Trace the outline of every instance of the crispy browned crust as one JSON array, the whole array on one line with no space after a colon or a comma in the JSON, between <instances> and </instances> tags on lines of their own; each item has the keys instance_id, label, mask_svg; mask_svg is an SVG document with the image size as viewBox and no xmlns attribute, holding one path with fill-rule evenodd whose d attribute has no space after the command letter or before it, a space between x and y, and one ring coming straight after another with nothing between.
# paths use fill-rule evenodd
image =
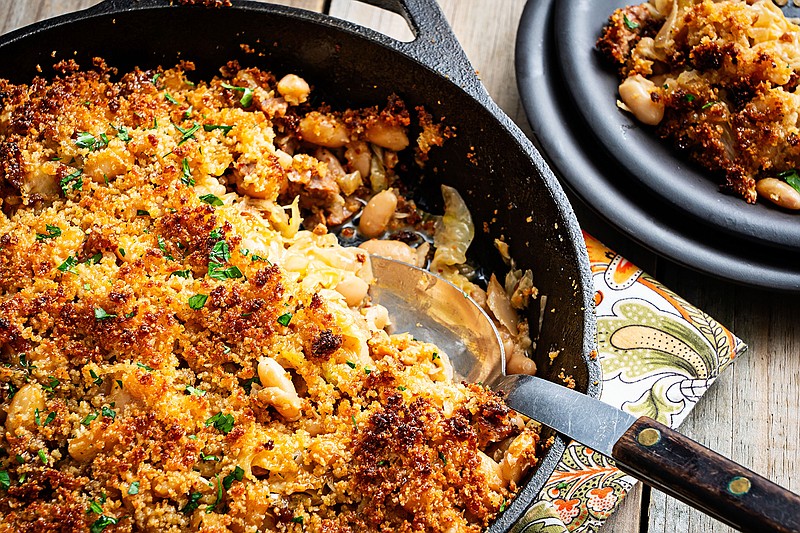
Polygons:
<instances>
[{"instance_id":1,"label":"crispy browned crust","mask_svg":"<svg viewBox=\"0 0 800 533\"><path fill-rule=\"evenodd\" d=\"M754 203L756 199L755 183L759 179L800 166L800 151L796 121L792 119L798 111L792 96L798 84L798 74L779 54L790 53L793 58L800 57L800 50L794 45L797 27L788 25L786 32L759 48L747 45L749 33L760 15L743 1L729 0L715 2L696 0L678 17L673 34L674 42L667 47L665 57L655 60L637 46L643 37L652 37L664 23L664 18L653 17L646 4L619 9L612 15L597 44L597 49L606 60L619 70L621 78L639 75L655 80L657 88L652 97L665 104L665 117L656 130L658 135L718 177L721 188ZM682 73L692 73L687 77L678 78ZM632 24L625 24L625 15Z\"/></svg>"},{"instance_id":2,"label":"crispy browned crust","mask_svg":"<svg viewBox=\"0 0 800 533\"><path fill-rule=\"evenodd\" d=\"M243 152L258 141L249 133L268 126L289 136L294 119L311 110L306 104L275 118L265 111L276 82L272 74L231 63L223 69L227 82L258 89L253 105L243 110L238 92L221 87L222 80L186 84L187 65L166 71L126 73L116 80L100 60L90 72L64 61L55 80L36 79L28 86L1 81L0 183L6 193L0 225L0 469L11 477L9 490L0 489L0 524L14 531L85 531L103 517L114 520L103 531L331 531L475 531L487 525L516 487L489 488L479 453L523 432L532 432L490 390L444 380L434 362L437 348L406 337L375 333L361 355L353 345L353 314L321 290L304 288L295 270L255 257L243 243L274 244L282 250L294 245L240 195L223 206L202 202L189 177L200 187L221 186L226 198L237 192L231 177ZM254 379L260 358L281 358L302 400L300 420L287 420L261 398L265 388ZM393 97L385 108L337 111L357 140L372 121L408 125L410 118L401 101ZM307 155L307 162L282 173L271 158L263 176L276 199L294 173L305 172L324 180L319 162ZM33 391L41 398L41 407L17 428L7 424L20 396ZM243 276L225 280L210 277L211 261L223 249L229 251L223 266L235 266ZM306 207L324 209L311 180L295 190ZM110 138L98 150L75 147L81 131ZM233 125L229 132L202 130L178 143L193 123ZM323 231L309 235L319 254L334 247ZM210 418L224 412L235 419L229 431L220 430ZM89 173L94 157L114 171L113 176ZM239 466L245 474L222 491L220 485ZM199 309L189 304L193 294L208 297ZM525 453L528 464L535 464L534 444ZM347 259L363 265L368 259L361 253ZM211 186L200 168L213 168ZM74 445L84 437L92 449ZM153 82L157 73L165 86Z\"/></svg>"}]
</instances>

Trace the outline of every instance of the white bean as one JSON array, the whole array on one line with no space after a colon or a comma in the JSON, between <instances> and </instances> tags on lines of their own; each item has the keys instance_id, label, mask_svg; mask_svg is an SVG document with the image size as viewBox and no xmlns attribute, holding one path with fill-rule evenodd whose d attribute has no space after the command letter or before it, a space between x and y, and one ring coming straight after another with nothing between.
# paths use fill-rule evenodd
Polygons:
<instances>
[{"instance_id":1,"label":"white bean","mask_svg":"<svg viewBox=\"0 0 800 533\"><path fill-rule=\"evenodd\" d=\"M656 125L660 123L664 115L664 107L663 103L653 101L651 95L656 89L655 83L639 75L635 75L626 79L619 87L619 93L623 102L639 121L649 125Z\"/></svg>"},{"instance_id":2,"label":"white bean","mask_svg":"<svg viewBox=\"0 0 800 533\"><path fill-rule=\"evenodd\" d=\"M389 222L394 215L397 205L398 200L396 195L390 188L373 196L363 210L359 223L359 230L366 238L375 238L382 234L387 228Z\"/></svg>"},{"instance_id":3,"label":"white bean","mask_svg":"<svg viewBox=\"0 0 800 533\"><path fill-rule=\"evenodd\" d=\"M796 210L800 209L800 193L787 183L775 178L766 178L759 180L756 184L756 190L761 197L765 198L779 206L787 209Z\"/></svg>"},{"instance_id":4,"label":"white bean","mask_svg":"<svg viewBox=\"0 0 800 533\"><path fill-rule=\"evenodd\" d=\"M349 164L350 168L354 171L359 171L362 178L368 177L370 172L371 156L371 152L368 145L362 141L355 141L357 142L350 143L345 151L345 157Z\"/></svg>"},{"instance_id":5,"label":"white bean","mask_svg":"<svg viewBox=\"0 0 800 533\"><path fill-rule=\"evenodd\" d=\"M43 393L41 389L37 384L30 383L21 387L14 396L9 405L5 425L7 431L13 435L17 429L24 428L31 428L34 426L36 410L43 411L45 407L45 401Z\"/></svg>"},{"instance_id":6,"label":"white bean","mask_svg":"<svg viewBox=\"0 0 800 533\"><path fill-rule=\"evenodd\" d=\"M289 421L297 420L300 416L302 403L288 374L278 362L268 357L259 358L258 371L259 378L264 388L258 394L258 398L273 406L283 418Z\"/></svg>"},{"instance_id":7,"label":"white bean","mask_svg":"<svg viewBox=\"0 0 800 533\"><path fill-rule=\"evenodd\" d=\"M369 289L368 283L360 278L355 276L350 276L342 281L336 286L335 290L344 296L348 306L355 307L359 305L366 296Z\"/></svg>"},{"instance_id":8,"label":"white bean","mask_svg":"<svg viewBox=\"0 0 800 533\"><path fill-rule=\"evenodd\" d=\"M383 121L378 121L366 129L366 139L373 144L395 151L399 151L405 149L409 144L409 140L402 126L394 124L389 124Z\"/></svg>"},{"instance_id":9,"label":"white bean","mask_svg":"<svg viewBox=\"0 0 800 533\"><path fill-rule=\"evenodd\" d=\"M363 249L369 253L403 262L416 266L420 266L418 256L415 250L408 245L400 241L392 240L386 240L372 239L359 245L359 248Z\"/></svg>"},{"instance_id":10,"label":"white bean","mask_svg":"<svg viewBox=\"0 0 800 533\"><path fill-rule=\"evenodd\" d=\"M331 148L338 148L344 146L349 140L349 132L345 124L332 115L324 115L318 112L314 111L305 116L300 122L299 127L299 131L303 139L314 144Z\"/></svg>"},{"instance_id":11,"label":"white bean","mask_svg":"<svg viewBox=\"0 0 800 533\"><path fill-rule=\"evenodd\" d=\"M294 74L287 74L277 83L277 90L289 104L297 105L306 101L310 92L310 88L307 82L302 78Z\"/></svg>"}]
</instances>

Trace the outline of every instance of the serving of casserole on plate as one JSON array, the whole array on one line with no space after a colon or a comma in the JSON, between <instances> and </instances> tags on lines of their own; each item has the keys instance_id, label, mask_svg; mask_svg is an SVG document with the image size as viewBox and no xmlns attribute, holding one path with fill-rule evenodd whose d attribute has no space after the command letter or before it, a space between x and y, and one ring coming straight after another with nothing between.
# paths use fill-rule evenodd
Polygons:
<instances>
[{"instance_id":1,"label":"serving of casserole on plate","mask_svg":"<svg viewBox=\"0 0 800 533\"><path fill-rule=\"evenodd\" d=\"M364 529L463 531L483 529L505 507L540 452L538 425L508 410L499 397L480 385L456 383L446 352L404 334L387 335L387 310L369 303L370 261L366 249L342 247L327 229L361 212L357 225L362 236L396 238L365 244L432 268L457 283L495 314L516 370L534 372L526 323L515 315L535 294L529 272L511 271L503 286L492 277L488 295L469 280L465 252L474 230L459 193L445 187L445 216L425 215L399 193L396 152L409 146L406 130L412 115L397 98L385 106L333 112L326 105L311 107L307 81L290 74L277 79L268 72L229 63L213 81L190 81L191 63L168 70L132 71L117 78L99 58L92 69L82 70L71 60L58 64L61 74L50 82L38 77L29 86L0 81L3 212L0 221L0 385L0 421L5 429L0 440L0 528L73 531L79 529L254 531L266 529L346 531ZM445 130L420 109L412 114L422 122L417 158L444 140Z\"/></svg>"}]
</instances>

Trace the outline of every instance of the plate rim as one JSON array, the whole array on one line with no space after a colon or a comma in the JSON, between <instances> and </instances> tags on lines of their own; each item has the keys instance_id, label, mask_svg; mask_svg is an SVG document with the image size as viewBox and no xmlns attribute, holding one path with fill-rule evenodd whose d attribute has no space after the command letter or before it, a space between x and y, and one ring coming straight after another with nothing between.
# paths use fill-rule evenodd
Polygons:
<instances>
[{"instance_id":1,"label":"plate rim","mask_svg":"<svg viewBox=\"0 0 800 533\"><path fill-rule=\"evenodd\" d=\"M588 83L568 83L567 89L586 124L607 153L643 185L672 207L694 217L700 222L735 236L765 245L800 251L800 213L791 213L762 202L754 205L746 203L742 198L720 191L715 178L690 159L689 154L680 154L671 146L658 138L652 128L639 123L630 114L622 112L615 104L619 93L605 90L612 86L616 89L619 83L616 73L602 63L593 46L601 29L614 9L630 4L628 0L560 0L554 7L554 49L565 79L588 79ZM596 11L609 8L602 21L597 20Z\"/></svg>"},{"instance_id":2,"label":"plate rim","mask_svg":"<svg viewBox=\"0 0 800 533\"><path fill-rule=\"evenodd\" d=\"M627 237L666 259L711 276L744 285L769 290L800 292L800 271L789 266L800 264L800 260L790 252L760 247L748 241L739 241L738 253L708 244L724 238L736 245L735 238L706 228L706 233L679 228L680 214L660 204L652 210L644 210L632 197L649 194L646 190L626 189L624 194L617 189L626 183L618 184L598 170L601 163L610 164L605 154L587 154L591 144L568 135L566 118L560 108L565 105L553 96L564 93L554 88L553 76L546 76L548 46L552 31L551 23L554 0L528 0L521 16L515 47L515 68L522 105L534 134L534 141L562 183L589 208ZM765 262L765 256L779 251L789 258L781 262ZM742 255L741 250L751 250L753 256ZM699 233L704 233L706 239L701 241ZM552 136L554 132L562 135L557 139Z\"/></svg>"}]
</instances>

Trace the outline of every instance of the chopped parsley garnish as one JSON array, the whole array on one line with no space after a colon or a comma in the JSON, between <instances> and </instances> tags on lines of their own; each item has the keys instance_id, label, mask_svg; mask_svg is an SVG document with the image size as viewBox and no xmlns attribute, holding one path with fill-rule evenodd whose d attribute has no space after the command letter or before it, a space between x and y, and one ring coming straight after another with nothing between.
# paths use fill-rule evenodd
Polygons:
<instances>
[{"instance_id":1,"label":"chopped parsley garnish","mask_svg":"<svg viewBox=\"0 0 800 533\"><path fill-rule=\"evenodd\" d=\"M695 102L693 101L697 98L693 95L691 94L686 94L684 97L685 100L690 103Z\"/></svg>"},{"instance_id":2,"label":"chopped parsley garnish","mask_svg":"<svg viewBox=\"0 0 800 533\"><path fill-rule=\"evenodd\" d=\"M150 215L149 211L139 209L136 214L138 215L136 216L144 216L149 217Z\"/></svg>"},{"instance_id":3,"label":"chopped parsley garnish","mask_svg":"<svg viewBox=\"0 0 800 533\"><path fill-rule=\"evenodd\" d=\"M105 320L118 317L117 315L106 312L103 308L98 307L94 309L94 315L97 320Z\"/></svg>"},{"instance_id":4,"label":"chopped parsley garnish","mask_svg":"<svg viewBox=\"0 0 800 533\"><path fill-rule=\"evenodd\" d=\"M90 533L102 533L108 525L116 525L120 520L115 518L102 515L90 526Z\"/></svg>"},{"instance_id":5,"label":"chopped parsley garnish","mask_svg":"<svg viewBox=\"0 0 800 533\"><path fill-rule=\"evenodd\" d=\"M129 486L127 493L130 495L135 495L139 493L140 482L138 481L133 481Z\"/></svg>"},{"instance_id":6,"label":"chopped parsley garnish","mask_svg":"<svg viewBox=\"0 0 800 533\"><path fill-rule=\"evenodd\" d=\"M191 170L189 166L188 158L183 158L182 163L182 172L183 174L181 178L182 183L188 186L195 186L195 181L192 176Z\"/></svg>"},{"instance_id":7,"label":"chopped parsley garnish","mask_svg":"<svg viewBox=\"0 0 800 533\"><path fill-rule=\"evenodd\" d=\"M96 411L95 413L91 413L84 418L81 422L82 425L88 425L99 416Z\"/></svg>"},{"instance_id":8,"label":"chopped parsley garnish","mask_svg":"<svg viewBox=\"0 0 800 533\"><path fill-rule=\"evenodd\" d=\"M54 392L55 387L57 387L60 383L60 381L56 378L52 376L48 376L48 383L47 385L43 385L43 389L47 391L48 392Z\"/></svg>"},{"instance_id":9,"label":"chopped parsley garnish","mask_svg":"<svg viewBox=\"0 0 800 533\"><path fill-rule=\"evenodd\" d=\"M37 426L41 426L40 413L39 409L37 408L35 408L35 415L34 419L36 427Z\"/></svg>"},{"instance_id":10,"label":"chopped parsley garnish","mask_svg":"<svg viewBox=\"0 0 800 533\"><path fill-rule=\"evenodd\" d=\"M351 415L352 425L353 423L354 427L357 427L357 423L356 419L354 415Z\"/></svg>"},{"instance_id":11,"label":"chopped parsley garnish","mask_svg":"<svg viewBox=\"0 0 800 533\"><path fill-rule=\"evenodd\" d=\"M70 255L62 264L57 267L58 271L75 273L75 267L77 266L78 262L76 258Z\"/></svg>"},{"instance_id":12,"label":"chopped parsley garnish","mask_svg":"<svg viewBox=\"0 0 800 533\"><path fill-rule=\"evenodd\" d=\"M356 364L354 362L347 360L346 363L350 368L354 369L356 368Z\"/></svg>"},{"instance_id":13,"label":"chopped parsley garnish","mask_svg":"<svg viewBox=\"0 0 800 533\"><path fill-rule=\"evenodd\" d=\"M112 420L116 418L116 412L110 408L106 406L102 406L101 412L102 416L107 417L112 419Z\"/></svg>"},{"instance_id":14,"label":"chopped parsley garnish","mask_svg":"<svg viewBox=\"0 0 800 533\"><path fill-rule=\"evenodd\" d=\"M226 136L234 126L224 125L210 124L206 124L202 126L205 132L210 132L218 129L223 130L223 134Z\"/></svg>"},{"instance_id":15,"label":"chopped parsley garnish","mask_svg":"<svg viewBox=\"0 0 800 533\"><path fill-rule=\"evenodd\" d=\"M447 460L443 452L439 451L441 452L438 452L438 455L440 459L443 463L445 465L447 465Z\"/></svg>"},{"instance_id":16,"label":"chopped parsley garnish","mask_svg":"<svg viewBox=\"0 0 800 533\"><path fill-rule=\"evenodd\" d=\"M0 471L0 488L7 490L10 488L10 477L7 471L1 470Z\"/></svg>"},{"instance_id":17,"label":"chopped parsley garnish","mask_svg":"<svg viewBox=\"0 0 800 533\"><path fill-rule=\"evenodd\" d=\"M269 263L271 266L271 262L267 259L255 254L251 254L251 261L256 262L258 261L265 262Z\"/></svg>"},{"instance_id":18,"label":"chopped parsley garnish","mask_svg":"<svg viewBox=\"0 0 800 533\"><path fill-rule=\"evenodd\" d=\"M37 453L42 463L46 465L48 464L48 458L46 453L44 449L39 449Z\"/></svg>"},{"instance_id":19,"label":"chopped parsley garnish","mask_svg":"<svg viewBox=\"0 0 800 533\"><path fill-rule=\"evenodd\" d=\"M187 279L191 277L192 270L191 269L187 269L185 270L181 270L175 271L170 274L170 277L175 276L175 277L179 277Z\"/></svg>"},{"instance_id":20,"label":"chopped parsley garnish","mask_svg":"<svg viewBox=\"0 0 800 533\"><path fill-rule=\"evenodd\" d=\"M200 459L204 461L219 461L219 458L214 455L205 455L201 450L200 455Z\"/></svg>"},{"instance_id":21,"label":"chopped parsley garnish","mask_svg":"<svg viewBox=\"0 0 800 533\"><path fill-rule=\"evenodd\" d=\"M720 102L714 101L710 101L703 105L701 109L705 110Z\"/></svg>"},{"instance_id":22,"label":"chopped parsley garnish","mask_svg":"<svg viewBox=\"0 0 800 533\"><path fill-rule=\"evenodd\" d=\"M117 129L117 137L121 140L125 142L130 142L131 138L129 132L129 131L126 127L122 126L119 126L121 127L115 129Z\"/></svg>"},{"instance_id":23,"label":"chopped parsley garnish","mask_svg":"<svg viewBox=\"0 0 800 533\"><path fill-rule=\"evenodd\" d=\"M87 513L93 512L99 515L103 515L103 510L101 504L96 501L94 499L90 501L89 509Z\"/></svg>"},{"instance_id":24,"label":"chopped parsley garnish","mask_svg":"<svg viewBox=\"0 0 800 533\"><path fill-rule=\"evenodd\" d=\"M792 187L800 193L800 176L796 168L791 170L785 171L778 174L778 177L784 180Z\"/></svg>"},{"instance_id":25,"label":"chopped parsley garnish","mask_svg":"<svg viewBox=\"0 0 800 533\"><path fill-rule=\"evenodd\" d=\"M21 455L17 454L15 458L18 464L23 464L26 462L25 458Z\"/></svg>"},{"instance_id":26,"label":"chopped parsley garnish","mask_svg":"<svg viewBox=\"0 0 800 533\"><path fill-rule=\"evenodd\" d=\"M82 188L83 182L81 176L83 171L82 169L78 169L62 178L59 183L63 193L66 194L70 186L74 190L78 190Z\"/></svg>"},{"instance_id":27,"label":"chopped parsley garnish","mask_svg":"<svg viewBox=\"0 0 800 533\"><path fill-rule=\"evenodd\" d=\"M398 386L397 389L401 391L405 391L408 389L404 386Z\"/></svg>"},{"instance_id":28,"label":"chopped parsley garnish","mask_svg":"<svg viewBox=\"0 0 800 533\"><path fill-rule=\"evenodd\" d=\"M165 93L165 99L170 103L175 105L179 105L180 103L173 97L168 93Z\"/></svg>"},{"instance_id":29,"label":"chopped parsley garnish","mask_svg":"<svg viewBox=\"0 0 800 533\"><path fill-rule=\"evenodd\" d=\"M29 374L31 370L37 368L34 364L27 360L27 358L25 354L24 353L19 355L19 361L21 366L22 366Z\"/></svg>"},{"instance_id":30,"label":"chopped parsley garnish","mask_svg":"<svg viewBox=\"0 0 800 533\"><path fill-rule=\"evenodd\" d=\"M378 467L379 466L383 466L389 463L388 462L387 460L381 460L377 462Z\"/></svg>"},{"instance_id":31,"label":"chopped parsley garnish","mask_svg":"<svg viewBox=\"0 0 800 533\"><path fill-rule=\"evenodd\" d=\"M301 514L300 516L296 516L292 518L292 522L295 523L303 524L304 522L304 518Z\"/></svg>"},{"instance_id":32,"label":"chopped parsley garnish","mask_svg":"<svg viewBox=\"0 0 800 533\"><path fill-rule=\"evenodd\" d=\"M199 507L199 501L203 493L195 492L190 494L189 500L185 506L180 511L185 514L188 514L195 510Z\"/></svg>"},{"instance_id":33,"label":"chopped parsley garnish","mask_svg":"<svg viewBox=\"0 0 800 533\"><path fill-rule=\"evenodd\" d=\"M137 362L136 365L137 367L145 370L151 372L155 369L147 365Z\"/></svg>"},{"instance_id":34,"label":"chopped parsley garnish","mask_svg":"<svg viewBox=\"0 0 800 533\"><path fill-rule=\"evenodd\" d=\"M124 385L122 381L123 380L117 379L115 381L119 387L119 388L123 388L124 386Z\"/></svg>"},{"instance_id":35,"label":"chopped parsley garnish","mask_svg":"<svg viewBox=\"0 0 800 533\"><path fill-rule=\"evenodd\" d=\"M15 395L17 391L16 387L11 383L7 383L8 392L7 397L8 400L12 400Z\"/></svg>"},{"instance_id":36,"label":"chopped parsley garnish","mask_svg":"<svg viewBox=\"0 0 800 533\"><path fill-rule=\"evenodd\" d=\"M94 150L98 142L92 134L88 132L80 132L76 140L76 144L79 148L83 148L91 150Z\"/></svg>"},{"instance_id":37,"label":"chopped parsley garnish","mask_svg":"<svg viewBox=\"0 0 800 533\"><path fill-rule=\"evenodd\" d=\"M120 252L121 257L125 257L126 256L126 252L125 249L120 247L119 249L118 247L119 254Z\"/></svg>"},{"instance_id":38,"label":"chopped parsley garnish","mask_svg":"<svg viewBox=\"0 0 800 533\"><path fill-rule=\"evenodd\" d=\"M151 80L151 82L153 85L157 85L157 81L162 75L162 73L156 73Z\"/></svg>"},{"instance_id":39,"label":"chopped parsley garnish","mask_svg":"<svg viewBox=\"0 0 800 533\"><path fill-rule=\"evenodd\" d=\"M190 395L199 396L204 396L207 392L207 391L194 387L190 385L186 385L185 387L186 393L187 391Z\"/></svg>"},{"instance_id":40,"label":"chopped parsley garnish","mask_svg":"<svg viewBox=\"0 0 800 533\"><path fill-rule=\"evenodd\" d=\"M167 253L165 240L160 236L158 236L157 239L158 246L162 253L165 258L169 260L174 260L174 257Z\"/></svg>"},{"instance_id":41,"label":"chopped parsley garnish","mask_svg":"<svg viewBox=\"0 0 800 533\"><path fill-rule=\"evenodd\" d=\"M287 312L277 318L277 322L282 325L284 326L288 326L292 318L292 313Z\"/></svg>"},{"instance_id":42,"label":"chopped parsley garnish","mask_svg":"<svg viewBox=\"0 0 800 533\"><path fill-rule=\"evenodd\" d=\"M240 100L240 104L245 108L249 107L252 103L253 98L254 94L253 90L250 88L232 86L232 85L226 83L222 83L222 87L233 91L244 92Z\"/></svg>"},{"instance_id":43,"label":"chopped parsley garnish","mask_svg":"<svg viewBox=\"0 0 800 533\"><path fill-rule=\"evenodd\" d=\"M500 511L501 513L505 511L507 507L507 500L504 499L499 509L499 513Z\"/></svg>"},{"instance_id":44,"label":"chopped parsley garnish","mask_svg":"<svg viewBox=\"0 0 800 533\"><path fill-rule=\"evenodd\" d=\"M46 426L52 422L53 422L56 417L56 413L54 412L50 412L45 420L42 426Z\"/></svg>"},{"instance_id":45,"label":"chopped parsley garnish","mask_svg":"<svg viewBox=\"0 0 800 533\"><path fill-rule=\"evenodd\" d=\"M47 234L37 233L36 238L37 241L42 241L59 237L62 233L62 231L59 227L47 224L46 226Z\"/></svg>"},{"instance_id":46,"label":"chopped parsley garnish","mask_svg":"<svg viewBox=\"0 0 800 533\"><path fill-rule=\"evenodd\" d=\"M184 119L188 119L192 117L193 107L191 104L190 107L185 111L184 112L184 116L183 114Z\"/></svg>"},{"instance_id":47,"label":"chopped parsley garnish","mask_svg":"<svg viewBox=\"0 0 800 533\"><path fill-rule=\"evenodd\" d=\"M639 28L640 24L636 22L630 20L627 15L623 15L623 20L626 27L631 30L635 30L635 29Z\"/></svg>"},{"instance_id":48,"label":"chopped parsley garnish","mask_svg":"<svg viewBox=\"0 0 800 533\"><path fill-rule=\"evenodd\" d=\"M101 252L97 252L86 261L90 263L95 265L97 264L101 261L103 256Z\"/></svg>"},{"instance_id":49,"label":"chopped parsley garnish","mask_svg":"<svg viewBox=\"0 0 800 533\"><path fill-rule=\"evenodd\" d=\"M191 309L198 310L203 308L208 298L208 295L202 294L196 294L189 298L188 302Z\"/></svg>"},{"instance_id":50,"label":"chopped parsley garnish","mask_svg":"<svg viewBox=\"0 0 800 533\"><path fill-rule=\"evenodd\" d=\"M228 490L230 489L234 481L242 481L245 472L240 466L236 466L233 472L224 477L222 482L225 489Z\"/></svg>"},{"instance_id":51,"label":"chopped parsley garnish","mask_svg":"<svg viewBox=\"0 0 800 533\"><path fill-rule=\"evenodd\" d=\"M202 126L196 122L194 122L193 126L187 129L183 129L176 125L175 126L183 135L178 143L178 147L190 139L194 137L195 134Z\"/></svg>"},{"instance_id":52,"label":"chopped parsley garnish","mask_svg":"<svg viewBox=\"0 0 800 533\"><path fill-rule=\"evenodd\" d=\"M437 352L434 352L432 355L432 359L430 360L434 361L441 358Z\"/></svg>"},{"instance_id":53,"label":"chopped parsley garnish","mask_svg":"<svg viewBox=\"0 0 800 533\"><path fill-rule=\"evenodd\" d=\"M216 228L209 233L209 238L213 240L218 240L222 238L222 234L220 228Z\"/></svg>"},{"instance_id":54,"label":"chopped parsley garnish","mask_svg":"<svg viewBox=\"0 0 800 533\"><path fill-rule=\"evenodd\" d=\"M248 394L251 392L252 386L255 383L261 385L261 384L260 380L258 376L254 376L254 377L248 379L243 382L242 387Z\"/></svg>"},{"instance_id":55,"label":"chopped parsley garnish","mask_svg":"<svg viewBox=\"0 0 800 533\"><path fill-rule=\"evenodd\" d=\"M93 369L90 369L90 375L93 379L93 383L97 385L101 385L103 383L103 379L99 377Z\"/></svg>"},{"instance_id":56,"label":"chopped parsley garnish","mask_svg":"<svg viewBox=\"0 0 800 533\"><path fill-rule=\"evenodd\" d=\"M232 430L235 421L233 415L220 412L209 418L205 423L206 427L213 425L214 428L226 435Z\"/></svg>"},{"instance_id":57,"label":"chopped parsley garnish","mask_svg":"<svg viewBox=\"0 0 800 533\"><path fill-rule=\"evenodd\" d=\"M235 279L242 278L243 275L239 268L235 266L224 268L225 266L214 262L210 262L208 268L208 276L215 280Z\"/></svg>"},{"instance_id":58,"label":"chopped parsley garnish","mask_svg":"<svg viewBox=\"0 0 800 533\"><path fill-rule=\"evenodd\" d=\"M209 255L210 261L220 264L227 263L230 259L230 250L228 245L225 240L218 240L214 245Z\"/></svg>"},{"instance_id":59,"label":"chopped parsley garnish","mask_svg":"<svg viewBox=\"0 0 800 533\"><path fill-rule=\"evenodd\" d=\"M221 503L223 498L223 493L222 484L219 479L219 474L215 474L215 477L217 486L217 490L216 499L214 503L206 507L206 514L211 513L215 509L217 505Z\"/></svg>"},{"instance_id":60,"label":"chopped parsley garnish","mask_svg":"<svg viewBox=\"0 0 800 533\"><path fill-rule=\"evenodd\" d=\"M213 194L209 194L203 195L198 198L205 203L214 206L223 206L224 202L220 198Z\"/></svg>"}]
</instances>

